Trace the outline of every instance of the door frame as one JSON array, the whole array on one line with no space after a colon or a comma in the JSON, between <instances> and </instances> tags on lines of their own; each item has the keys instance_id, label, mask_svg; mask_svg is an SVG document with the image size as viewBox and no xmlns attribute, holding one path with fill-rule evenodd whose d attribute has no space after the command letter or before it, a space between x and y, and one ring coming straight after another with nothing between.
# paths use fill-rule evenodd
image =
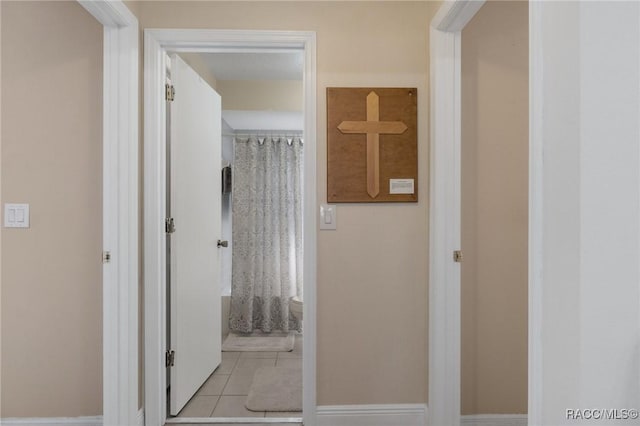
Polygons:
<instances>
[{"instance_id":1,"label":"door frame","mask_svg":"<svg viewBox=\"0 0 640 426\"><path fill-rule=\"evenodd\" d=\"M138 405L138 298L139 284L138 267L139 261L138 238L138 158L139 136L138 128L139 112L138 86L139 76L139 42L138 21L121 0L77 0L104 28L103 41L103 269L103 425L108 426L131 425L140 424ZM105 253L110 255L110 260L104 260Z\"/></svg>"},{"instance_id":2,"label":"door frame","mask_svg":"<svg viewBox=\"0 0 640 426\"><path fill-rule=\"evenodd\" d=\"M166 265L165 253L166 157L164 81L165 51L214 52L218 51L233 52L243 51L300 49L304 51L305 70L303 80L304 106L304 136L305 142L304 165L305 169L303 215L304 251L304 277L305 299L303 357L303 409L304 423L309 426L316 426L316 305L317 246L316 121L316 32L303 31L198 30L182 29L145 29L144 34L144 259L145 401L145 424L150 425L164 424L166 420L166 371L164 363L166 316L165 293L164 288Z\"/></svg>"},{"instance_id":3,"label":"door frame","mask_svg":"<svg viewBox=\"0 0 640 426\"><path fill-rule=\"evenodd\" d=\"M430 30L431 86L431 165L430 231L429 354L429 424L458 426L460 421L460 266L452 261L451 253L460 247L460 204L461 162L460 158L461 116L461 32L484 4L484 0L453 0L443 4L432 21ZM529 233L528 346L528 422L533 425L540 423L542 411L542 268L542 219L543 161L541 127L542 119L540 83L542 76L542 62L540 32L531 30L541 27L541 3L533 1L529 3L529 23L530 31L529 52Z\"/></svg>"},{"instance_id":4,"label":"door frame","mask_svg":"<svg viewBox=\"0 0 640 426\"><path fill-rule=\"evenodd\" d=\"M463 29L484 4L484 0L452 0L443 3L431 22L430 31L430 83L431 99L430 196L429 304L428 425L460 426L461 407L460 342L461 337L460 264L454 261L453 252L460 249L461 187L461 40Z\"/></svg>"}]
</instances>

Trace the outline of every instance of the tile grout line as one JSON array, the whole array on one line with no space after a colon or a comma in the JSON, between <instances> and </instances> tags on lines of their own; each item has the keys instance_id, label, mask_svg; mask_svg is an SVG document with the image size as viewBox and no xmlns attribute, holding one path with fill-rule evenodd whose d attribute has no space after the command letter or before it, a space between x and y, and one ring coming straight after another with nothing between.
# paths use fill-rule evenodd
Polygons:
<instances>
[{"instance_id":1,"label":"tile grout line","mask_svg":"<svg viewBox=\"0 0 640 426\"><path fill-rule=\"evenodd\" d=\"M217 400L209 416L209 417L213 417L214 416L213 414L218 406L222 398L222 395L219 395Z\"/></svg>"}]
</instances>

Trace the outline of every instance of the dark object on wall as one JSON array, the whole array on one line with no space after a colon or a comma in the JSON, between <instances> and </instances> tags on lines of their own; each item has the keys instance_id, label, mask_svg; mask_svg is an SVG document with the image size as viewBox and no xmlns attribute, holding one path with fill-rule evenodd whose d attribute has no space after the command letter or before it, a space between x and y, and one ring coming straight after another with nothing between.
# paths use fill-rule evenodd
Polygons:
<instances>
[{"instance_id":1,"label":"dark object on wall","mask_svg":"<svg viewBox=\"0 0 640 426\"><path fill-rule=\"evenodd\" d=\"M230 166L226 166L222 168L222 194L230 194L232 191L232 171Z\"/></svg>"},{"instance_id":2,"label":"dark object on wall","mask_svg":"<svg viewBox=\"0 0 640 426\"><path fill-rule=\"evenodd\" d=\"M353 202L418 202L417 97L417 88L327 88L327 199L328 203Z\"/></svg>"}]
</instances>

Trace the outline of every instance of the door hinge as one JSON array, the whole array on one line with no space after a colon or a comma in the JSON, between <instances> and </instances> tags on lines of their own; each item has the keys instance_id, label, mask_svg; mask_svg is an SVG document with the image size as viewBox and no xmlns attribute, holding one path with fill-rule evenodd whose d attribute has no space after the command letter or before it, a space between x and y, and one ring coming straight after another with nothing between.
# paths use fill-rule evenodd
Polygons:
<instances>
[{"instance_id":1,"label":"door hinge","mask_svg":"<svg viewBox=\"0 0 640 426\"><path fill-rule=\"evenodd\" d=\"M102 256L102 260L103 264L110 263L111 258L111 254L110 251L103 251Z\"/></svg>"},{"instance_id":2,"label":"door hinge","mask_svg":"<svg viewBox=\"0 0 640 426\"><path fill-rule=\"evenodd\" d=\"M166 368L172 367L174 366L175 358L175 351L173 350L167 350L165 353L165 364Z\"/></svg>"},{"instance_id":3,"label":"door hinge","mask_svg":"<svg viewBox=\"0 0 640 426\"><path fill-rule=\"evenodd\" d=\"M166 218L165 221L165 232L169 234L174 233L175 231L175 223L173 218Z\"/></svg>"},{"instance_id":4,"label":"door hinge","mask_svg":"<svg viewBox=\"0 0 640 426\"><path fill-rule=\"evenodd\" d=\"M166 85L165 83L165 99L170 102L174 100L175 94L175 90L173 85L167 83Z\"/></svg>"},{"instance_id":5,"label":"door hinge","mask_svg":"<svg viewBox=\"0 0 640 426\"><path fill-rule=\"evenodd\" d=\"M453 252L453 258L454 262L461 263L463 259L463 255L461 250L457 250Z\"/></svg>"}]
</instances>

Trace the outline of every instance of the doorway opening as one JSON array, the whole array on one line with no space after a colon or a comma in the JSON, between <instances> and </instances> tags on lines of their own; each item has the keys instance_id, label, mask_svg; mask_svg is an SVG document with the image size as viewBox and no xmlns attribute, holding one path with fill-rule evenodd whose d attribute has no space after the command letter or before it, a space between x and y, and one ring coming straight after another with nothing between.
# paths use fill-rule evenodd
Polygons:
<instances>
[{"instance_id":1,"label":"doorway opening","mask_svg":"<svg viewBox=\"0 0 640 426\"><path fill-rule=\"evenodd\" d=\"M171 199L167 195L167 178L171 165L167 167L167 160L174 155L167 156L166 126L172 121L167 115L165 79L168 53L177 53L185 56L210 54L277 54L299 52L302 63L302 78L301 91L304 107L301 116L302 128L267 129L266 137L283 141L288 146L288 139L304 139L304 149L301 159L305 176L300 182L304 196L301 204L302 276L304 284L304 316L302 320L304 332L304 342L300 339L296 351L302 349L303 415L305 424L314 424L315 400L315 333L316 225L315 129L315 34L308 32L283 32L192 30L145 30L145 357L145 393L146 419L148 424L183 423L188 419L179 417L166 417L172 405L167 403L167 385L171 380L166 375L165 358L178 360L180 352L167 353L169 340L167 322L172 310L167 304L172 297L163 285L175 272L167 273L167 247L165 229L166 209ZM261 417L243 418L242 423L270 422L301 423L301 417L278 417L276 413L261 412ZM231 136L238 141L252 138L263 139L258 133L261 126L251 130L228 126L219 134ZM189 423L202 423L229 422L231 416L212 417L201 416L189 417ZM246 359L266 359L277 367L280 353L274 358L252 358L245 355ZM237 353L224 357L238 363L243 355ZM219 340L222 332L222 313L218 312L218 332ZM228 241L229 235L220 233L220 243ZM282 364L293 364L292 358L282 357ZM213 380L214 372L209 386L220 385ZM295 295L286 293L286 302ZM177 405L173 407L173 415L179 412ZM218 290L227 288L219 281ZM175 88L176 98L180 93L180 88ZM220 174L221 161L216 170ZM176 231L181 224L175 223ZM227 378L227 383L232 377L231 373Z\"/></svg>"},{"instance_id":2,"label":"doorway opening","mask_svg":"<svg viewBox=\"0 0 640 426\"><path fill-rule=\"evenodd\" d=\"M197 52L169 52L167 75L167 219L167 353L170 360L167 375L167 416L187 422L191 418L271 418L301 421L302 409L303 280L302 211L304 172L303 49L290 49L279 52L205 53Z\"/></svg>"},{"instance_id":3,"label":"doorway opening","mask_svg":"<svg viewBox=\"0 0 640 426\"><path fill-rule=\"evenodd\" d=\"M529 76L528 61L528 2L502 3L486 2L461 32L461 249L463 256L460 281L461 299L461 412L463 421L476 418L480 414L507 417L515 424L526 424L528 393L527 313L528 297L528 141Z\"/></svg>"}]
</instances>

